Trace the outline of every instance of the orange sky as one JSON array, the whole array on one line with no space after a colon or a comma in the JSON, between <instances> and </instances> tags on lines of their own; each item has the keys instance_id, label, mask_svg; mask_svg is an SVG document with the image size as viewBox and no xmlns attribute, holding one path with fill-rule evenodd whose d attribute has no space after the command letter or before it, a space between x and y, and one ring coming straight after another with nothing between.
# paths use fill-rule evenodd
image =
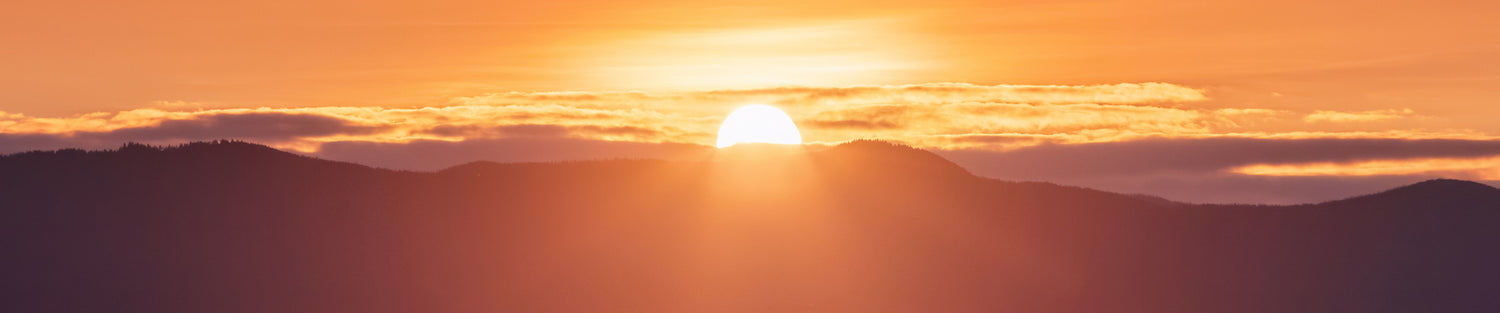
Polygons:
<instances>
[{"instance_id":1,"label":"orange sky","mask_svg":"<svg viewBox=\"0 0 1500 313\"><path fill-rule=\"evenodd\" d=\"M127 141L162 143L234 137L331 157L324 144L395 144L550 138L660 145L711 145L717 123L735 107L758 102L783 108L798 122L807 141L829 144L859 138L883 138L941 151L998 153L1047 147L1161 140L1228 140L1463 141L1491 147L1499 134L1500 60L1500 5L1492 1L768 1L551 1L545 2L429 1L412 2L322 1L276 4L255 2L139 1L120 3L21 0L0 11L0 89L0 153L65 147L106 148ZM1348 162L1395 162L1419 169L1381 172L1493 180L1494 155L1434 153L1281 160L1272 148L1263 160L1224 165L1203 174L1278 177L1368 177ZM504 149L468 155L475 159L507 159ZM555 158L610 157L608 151ZM382 166L431 169L391 162Z\"/></svg>"}]
</instances>

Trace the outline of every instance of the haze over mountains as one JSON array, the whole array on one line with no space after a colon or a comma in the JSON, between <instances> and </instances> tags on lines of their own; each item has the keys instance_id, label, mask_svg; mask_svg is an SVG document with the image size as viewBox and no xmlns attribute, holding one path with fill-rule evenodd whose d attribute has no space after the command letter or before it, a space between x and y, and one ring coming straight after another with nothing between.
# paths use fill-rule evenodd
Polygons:
<instances>
[{"instance_id":1,"label":"haze over mountains","mask_svg":"<svg viewBox=\"0 0 1500 313\"><path fill-rule=\"evenodd\" d=\"M634 160L509 164L474 162L435 172L402 172L304 157L253 144L234 142L197 143L165 149L131 144L116 151L61 150L0 156L0 247L7 255L0 259L1 312L1089 312L1500 312L1500 248L1500 189L1469 181L1434 180L1345 200L1294 206L1198 205L1043 183L1002 181L978 177L932 153L881 142L859 141L817 151L777 146L734 146L693 162Z\"/></svg>"}]
</instances>

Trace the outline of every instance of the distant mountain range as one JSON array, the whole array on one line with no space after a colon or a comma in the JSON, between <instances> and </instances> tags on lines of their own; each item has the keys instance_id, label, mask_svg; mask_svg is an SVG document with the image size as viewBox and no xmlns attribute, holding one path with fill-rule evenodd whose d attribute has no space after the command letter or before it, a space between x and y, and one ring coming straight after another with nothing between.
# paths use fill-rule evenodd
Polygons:
<instances>
[{"instance_id":1,"label":"distant mountain range","mask_svg":"<svg viewBox=\"0 0 1500 313\"><path fill-rule=\"evenodd\" d=\"M932 153L882 142L858 141L816 151L790 146L737 145L695 162L634 160L509 164L474 162L431 173L394 171L304 157L249 143L220 141L163 148L129 144L116 151L58 150L0 156L0 312L1500 312L1500 190L1470 181L1434 180L1345 200L1295 206L1199 205L1036 182L1008 182L977 177Z\"/></svg>"}]
</instances>

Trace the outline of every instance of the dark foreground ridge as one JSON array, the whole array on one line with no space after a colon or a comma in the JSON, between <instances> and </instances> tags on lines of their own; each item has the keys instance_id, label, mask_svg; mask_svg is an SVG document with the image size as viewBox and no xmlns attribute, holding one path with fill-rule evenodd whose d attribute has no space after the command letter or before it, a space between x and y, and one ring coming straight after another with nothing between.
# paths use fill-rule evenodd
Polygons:
<instances>
[{"instance_id":1,"label":"dark foreground ridge","mask_svg":"<svg viewBox=\"0 0 1500 313\"><path fill-rule=\"evenodd\" d=\"M66 150L0 156L0 312L1110 312L1500 312L1500 248L1500 190L1468 181L1434 180L1347 200L1292 206L1194 205L1043 183L1015 183L980 178L929 152L881 142L861 141L815 151L746 146L726 149L698 162L627 160L522 164L472 163L433 173L401 172L304 157L242 142L195 143L167 149L130 144L117 151Z\"/></svg>"}]
</instances>

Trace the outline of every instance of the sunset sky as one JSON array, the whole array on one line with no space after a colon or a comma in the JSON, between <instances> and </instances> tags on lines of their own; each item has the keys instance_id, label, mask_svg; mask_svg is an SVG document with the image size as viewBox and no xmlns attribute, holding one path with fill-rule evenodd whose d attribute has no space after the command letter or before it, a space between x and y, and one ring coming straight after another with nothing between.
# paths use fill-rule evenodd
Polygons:
<instances>
[{"instance_id":1,"label":"sunset sky","mask_svg":"<svg viewBox=\"0 0 1500 313\"><path fill-rule=\"evenodd\" d=\"M713 149L717 127L733 109L751 104L774 105L790 115L808 144L827 145L865 137L895 141L936 152L980 175L1009 180L1037 180L1196 202L1294 203L1329 200L1368 193L1437 176L1500 183L1500 2L1490 1L717 1L428 1L397 3L316 0L281 3L226 1L18 1L0 7L0 153L63 148L105 149L130 141L164 145L232 137L314 156L396 169L430 171L471 161L548 161L611 158L689 158Z\"/></svg>"}]
</instances>

